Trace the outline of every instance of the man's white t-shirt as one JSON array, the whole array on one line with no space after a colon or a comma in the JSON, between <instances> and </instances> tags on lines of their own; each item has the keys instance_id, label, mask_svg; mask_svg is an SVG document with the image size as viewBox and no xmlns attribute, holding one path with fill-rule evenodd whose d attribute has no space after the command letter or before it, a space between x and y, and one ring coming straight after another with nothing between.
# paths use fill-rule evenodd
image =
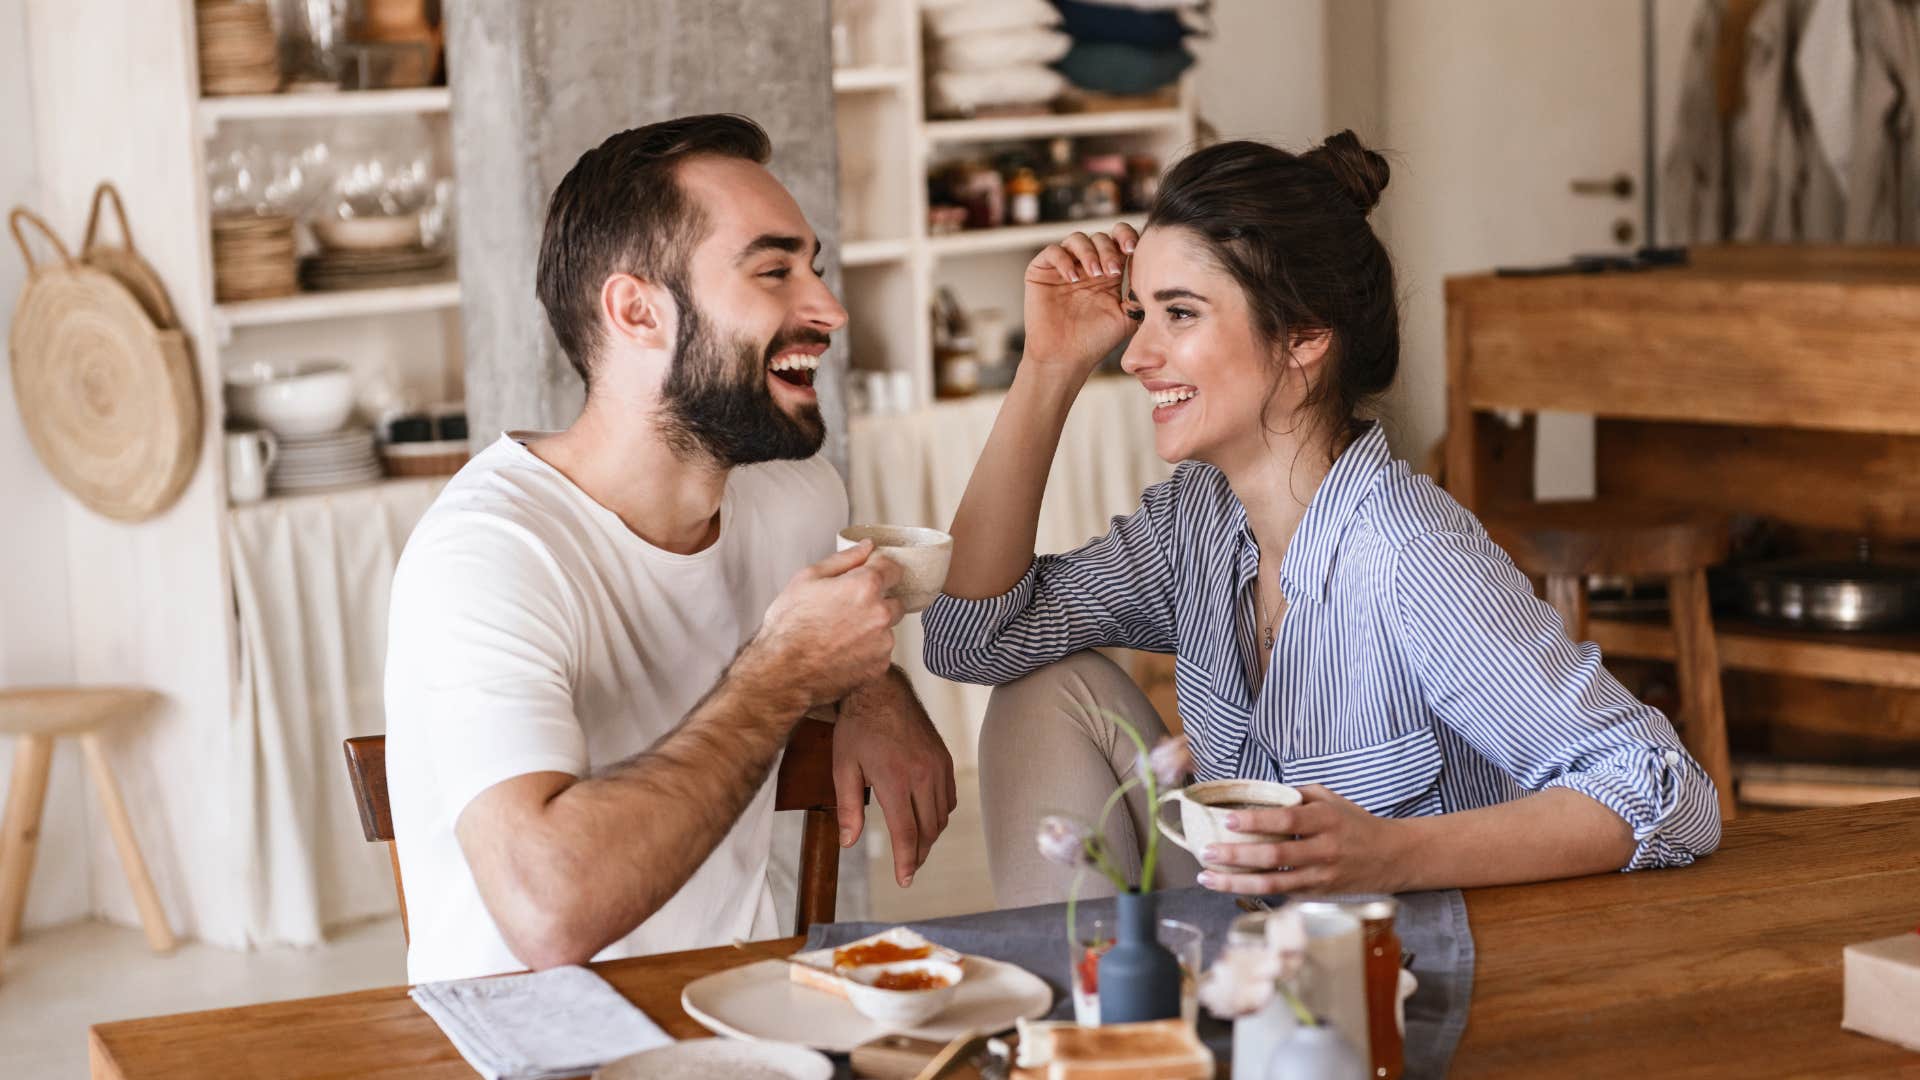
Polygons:
<instances>
[{"instance_id":1,"label":"man's white t-shirt","mask_svg":"<svg viewBox=\"0 0 1920 1080\"><path fill-rule=\"evenodd\" d=\"M454 476L410 536L396 572L391 595L386 681L388 783L410 923L409 980L415 983L522 970L485 908L454 832L458 815L481 791L518 775L552 770L584 777L644 751L679 725L758 628L767 607L795 572L830 554L847 517L847 495L837 472L822 458L739 467L727 477L717 541L697 554L679 555L653 547L513 437L503 436ZM767 880L774 785L771 775L730 832L681 889L647 921L594 957L608 959L774 936L778 930Z\"/></svg>"}]
</instances>

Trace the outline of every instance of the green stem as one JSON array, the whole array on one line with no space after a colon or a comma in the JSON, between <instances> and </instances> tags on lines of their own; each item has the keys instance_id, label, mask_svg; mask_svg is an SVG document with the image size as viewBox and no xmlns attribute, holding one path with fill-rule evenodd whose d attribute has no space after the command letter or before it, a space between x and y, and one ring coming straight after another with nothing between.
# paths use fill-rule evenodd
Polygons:
<instances>
[{"instance_id":1,"label":"green stem","mask_svg":"<svg viewBox=\"0 0 1920 1080\"><path fill-rule=\"evenodd\" d=\"M1316 1026L1318 1022L1317 1018L1304 1004L1286 983L1279 983L1276 988L1283 997L1291 1009L1296 1019L1304 1026Z\"/></svg>"},{"instance_id":2,"label":"green stem","mask_svg":"<svg viewBox=\"0 0 1920 1080\"><path fill-rule=\"evenodd\" d=\"M1070 950L1073 962L1076 966L1080 958L1077 953L1080 946L1076 925L1077 892L1084 877L1084 868L1078 868L1070 885L1066 914L1069 933ZM1069 968L1069 979L1076 978L1075 969Z\"/></svg>"},{"instance_id":3,"label":"green stem","mask_svg":"<svg viewBox=\"0 0 1920 1080\"><path fill-rule=\"evenodd\" d=\"M1143 738L1130 722L1117 714L1108 713L1109 717L1124 731L1136 747L1138 767L1145 770L1146 776L1134 778L1143 781L1147 793L1148 823L1145 854L1143 859L1140 892L1152 891L1157 861L1158 828L1152 824L1158 812L1158 794L1157 782L1152 772L1150 752Z\"/></svg>"},{"instance_id":4,"label":"green stem","mask_svg":"<svg viewBox=\"0 0 1920 1080\"><path fill-rule=\"evenodd\" d=\"M1123 891L1129 888L1123 873L1110 860L1105 853L1104 842L1089 846L1088 850L1095 866L1115 885L1116 889Z\"/></svg>"},{"instance_id":5,"label":"green stem","mask_svg":"<svg viewBox=\"0 0 1920 1080\"><path fill-rule=\"evenodd\" d=\"M1118 787L1108 798L1102 808L1095 823L1095 830L1100 837L1104 838L1106 822L1110 813L1128 791L1140 783L1139 777L1129 779ZM1121 891L1129 891L1133 888L1124 875L1105 858L1103 852L1096 852L1096 857L1100 859L1101 867L1114 882L1117 889Z\"/></svg>"}]
</instances>

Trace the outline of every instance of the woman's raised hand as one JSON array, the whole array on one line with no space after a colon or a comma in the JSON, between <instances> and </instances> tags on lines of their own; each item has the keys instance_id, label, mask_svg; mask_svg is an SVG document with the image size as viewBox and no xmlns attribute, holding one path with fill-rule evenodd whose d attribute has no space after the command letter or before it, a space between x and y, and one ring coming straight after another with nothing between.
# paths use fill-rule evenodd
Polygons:
<instances>
[{"instance_id":1,"label":"woman's raised hand","mask_svg":"<svg viewBox=\"0 0 1920 1080\"><path fill-rule=\"evenodd\" d=\"M1110 234L1076 232L1040 252L1026 268L1024 296L1025 348L1021 363L1084 380L1104 357L1129 336L1135 326L1124 310L1121 286L1126 263L1140 237L1133 227L1121 222Z\"/></svg>"}]
</instances>

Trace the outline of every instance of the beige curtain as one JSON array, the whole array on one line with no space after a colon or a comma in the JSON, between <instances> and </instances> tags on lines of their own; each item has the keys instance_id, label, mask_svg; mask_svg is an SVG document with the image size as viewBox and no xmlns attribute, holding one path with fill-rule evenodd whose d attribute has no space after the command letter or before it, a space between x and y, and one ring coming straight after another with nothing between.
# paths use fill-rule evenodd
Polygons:
<instances>
[{"instance_id":1,"label":"beige curtain","mask_svg":"<svg viewBox=\"0 0 1920 1080\"><path fill-rule=\"evenodd\" d=\"M245 870L235 885L242 895L249 944L320 944L326 927L397 911L386 850L363 840L340 746L346 737L384 732L383 682L388 598L394 569L406 538L445 482L441 479L395 481L338 493L276 499L231 511L227 535L239 629L239 649L228 775L217 780L231 785L232 811L226 824Z\"/></svg>"}]
</instances>

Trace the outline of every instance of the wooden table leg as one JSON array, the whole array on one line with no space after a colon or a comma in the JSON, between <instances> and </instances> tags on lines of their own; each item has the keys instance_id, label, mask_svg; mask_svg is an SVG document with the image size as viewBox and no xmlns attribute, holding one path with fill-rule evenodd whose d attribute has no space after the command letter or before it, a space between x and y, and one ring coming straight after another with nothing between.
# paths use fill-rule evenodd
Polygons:
<instances>
[{"instance_id":1,"label":"wooden table leg","mask_svg":"<svg viewBox=\"0 0 1920 1080\"><path fill-rule=\"evenodd\" d=\"M1676 668L1681 687L1682 739L1716 785L1723 819L1731 821L1736 814L1721 683L1721 670L1713 628L1705 571L1674 575L1668 580L1672 629L1676 645Z\"/></svg>"},{"instance_id":2,"label":"wooden table leg","mask_svg":"<svg viewBox=\"0 0 1920 1080\"><path fill-rule=\"evenodd\" d=\"M106 757L104 747L97 733L89 732L79 738L94 786L110 829L151 949L160 954L172 952L177 944L141 853L119 789Z\"/></svg>"},{"instance_id":3,"label":"wooden table leg","mask_svg":"<svg viewBox=\"0 0 1920 1080\"><path fill-rule=\"evenodd\" d=\"M50 735L21 735L16 742L11 782L4 821L0 826L0 951L18 939L42 820L54 741Z\"/></svg>"}]
</instances>

